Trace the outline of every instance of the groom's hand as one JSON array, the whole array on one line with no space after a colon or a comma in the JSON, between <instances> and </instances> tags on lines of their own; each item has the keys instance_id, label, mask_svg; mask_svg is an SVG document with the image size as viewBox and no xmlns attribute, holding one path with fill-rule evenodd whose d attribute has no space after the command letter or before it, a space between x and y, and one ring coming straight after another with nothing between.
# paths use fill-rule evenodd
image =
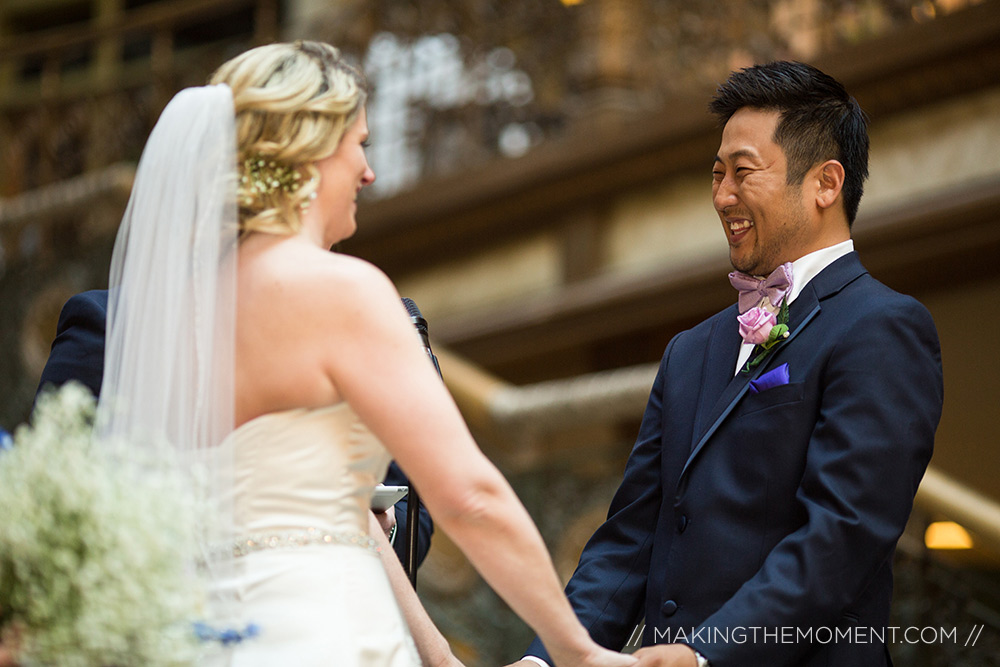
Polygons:
<instances>
[{"instance_id":1,"label":"groom's hand","mask_svg":"<svg viewBox=\"0 0 1000 667\"><path fill-rule=\"evenodd\" d=\"M532 661L524 660L520 660L507 666L508 667L538 667L538 664Z\"/></svg>"},{"instance_id":2,"label":"groom's hand","mask_svg":"<svg viewBox=\"0 0 1000 667\"><path fill-rule=\"evenodd\" d=\"M639 661L637 667L697 667L697 662L694 650L685 644L662 644L640 649L633 654Z\"/></svg>"},{"instance_id":3,"label":"groom's hand","mask_svg":"<svg viewBox=\"0 0 1000 667\"><path fill-rule=\"evenodd\" d=\"M395 510L395 506L391 506L384 512L379 513L372 511L380 527L387 539L391 541L393 529L396 525Z\"/></svg>"}]
</instances>

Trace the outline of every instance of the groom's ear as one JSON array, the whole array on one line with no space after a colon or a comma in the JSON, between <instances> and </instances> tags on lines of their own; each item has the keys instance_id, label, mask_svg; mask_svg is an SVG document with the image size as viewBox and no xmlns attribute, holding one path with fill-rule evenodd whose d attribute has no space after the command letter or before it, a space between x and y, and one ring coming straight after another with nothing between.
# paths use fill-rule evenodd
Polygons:
<instances>
[{"instance_id":1,"label":"groom's ear","mask_svg":"<svg viewBox=\"0 0 1000 667\"><path fill-rule=\"evenodd\" d=\"M845 171L843 165L837 160L830 159L814 168L815 196L816 205L822 209L828 209L839 201L845 178Z\"/></svg>"}]
</instances>

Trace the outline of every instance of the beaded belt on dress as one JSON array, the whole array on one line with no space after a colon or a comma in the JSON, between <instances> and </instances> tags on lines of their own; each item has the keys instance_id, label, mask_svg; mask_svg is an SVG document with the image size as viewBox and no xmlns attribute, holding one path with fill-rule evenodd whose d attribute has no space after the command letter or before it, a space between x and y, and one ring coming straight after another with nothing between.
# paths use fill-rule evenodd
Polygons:
<instances>
[{"instance_id":1,"label":"beaded belt on dress","mask_svg":"<svg viewBox=\"0 0 1000 667\"><path fill-rule=\"evenodd\" d=\"M232 556L237 558L246 556L252 553L265 550L295 548L316 545L333 545L356 546L377 554L381 551L376 541L366 533L341 531L333 532L315 528L310 528L305 530L255 534L242 537L234 541L232 545Z\"/></svg>"}]
</instances>

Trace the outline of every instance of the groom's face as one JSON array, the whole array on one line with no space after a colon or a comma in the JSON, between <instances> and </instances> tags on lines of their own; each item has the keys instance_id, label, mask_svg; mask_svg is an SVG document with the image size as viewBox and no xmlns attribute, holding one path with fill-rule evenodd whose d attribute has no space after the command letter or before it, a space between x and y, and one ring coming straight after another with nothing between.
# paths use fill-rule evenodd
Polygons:
<instances>
[{"instance_id":1,"label":"groom's face","mask_svg":"<svg viewBox=\"0 0 1000 667\"><path fill-rule=\"evenodd\" d=\"M736 112L726 124L713 169L713 202L726 235L733 267L747 274L762 276L767 275L782 263L795 260L805 254L811 243L811 227L803 197L801 185L788 185L787 180L787 165L784 151L773 139L780 112L743 108Z\"/></svg>"}]
</instances>

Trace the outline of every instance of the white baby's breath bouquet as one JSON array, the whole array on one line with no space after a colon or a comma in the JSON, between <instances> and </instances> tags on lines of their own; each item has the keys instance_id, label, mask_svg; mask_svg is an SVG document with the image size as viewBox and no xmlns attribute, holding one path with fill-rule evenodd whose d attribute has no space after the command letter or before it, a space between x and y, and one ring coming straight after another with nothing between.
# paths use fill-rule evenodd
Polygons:
<instances>
[{"instance_id":1,"label":"white baby's breath bouquet","mask_svg":"<svg viewBox=\"0 0 1000 667\"><path fill-rule=\"evenodd\" d=\"M0 452L0 631L23 665L97 666L102 665L182 665L194 661L198 647L191 623L198 618L203 596L190 566L194 504L165 448L96 442L92 436L95 407L91 393L76 383L40 397L30 424L16 430L13 449Z\"/></svg>"}]
</instances>

